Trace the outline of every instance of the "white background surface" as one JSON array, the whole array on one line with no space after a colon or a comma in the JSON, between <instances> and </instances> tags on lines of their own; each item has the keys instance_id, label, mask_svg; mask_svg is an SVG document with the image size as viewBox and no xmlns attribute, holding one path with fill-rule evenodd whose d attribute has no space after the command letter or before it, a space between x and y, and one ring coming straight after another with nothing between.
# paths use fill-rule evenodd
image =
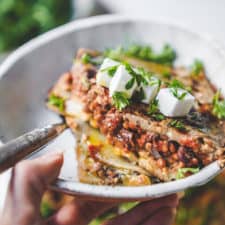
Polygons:
<instances>
[{"instance_id":1,"label":"white background surface","mask_svg":"<svg viewBox=\"0 0 225 225\"><path fill-rule=\"evenodd\" d=\"M155 20L160 20L173 23L177 23L182 25L194 31L208 33L221 41L225 44L225 0L156 0L95 0L104 5L106 9L113 13L117 13L129 15L136 16L146 17Z\"/></svg>"}]
</instances>

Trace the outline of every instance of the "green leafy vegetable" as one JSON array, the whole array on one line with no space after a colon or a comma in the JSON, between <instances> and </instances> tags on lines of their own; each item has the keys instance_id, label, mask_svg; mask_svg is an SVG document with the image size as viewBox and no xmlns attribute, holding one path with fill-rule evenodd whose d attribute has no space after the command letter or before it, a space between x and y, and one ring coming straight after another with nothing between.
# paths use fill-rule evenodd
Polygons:
<instances>
[{"instance_id":1,"label":"green leafy vegetable","mask_svg":"<svg viewBox=\"0 0 225 225\"><path fill-rule=\"evenodd\" d=\"M148 115L149 115L154 119L158 121L160 121L166 118L165 117L165 116L159 112L158 107L158 101L159 100L155 99L150 103L148 110Z\"/></svg>"},{"instance_id":2,"label":"green leafy vegetable","mask_svg":"<svg viewBox=\"0 0 225 225\"><path fill-rule=\"evenodd\" d=\"M130 102L125 93L121 92L115 92L112 97L113 101L113 103L117 109L121 110L128 106L130 103Z\"/></svg>"},{"instance_id":3,"label":"green leafy vegetable","mask_svg":"<svg viewBox=\"0 0 225 225\"><path fill-rule=\"evenodd\" d=\"M46 202L44 200L41 204L40 210L41 214L41 215L43 218L47 218L53 214L54 213L54 209Z\"/></svg>"},{"instance_id":4,"label":"green leafy vegetable","mask_svg":"<svg viewBox=\"0 0 225 225\"><path fill-rule=\"evenodd\" d=\"M179 89L177 88L172 88L170 89L172 94L179 100L183 100L187 94L186 90L185 92L183 92L179 93Z\"/></svg>"},{"instance_id":5,"label":"green leafy vegetable","mask_svg":"<svg viewBox=\"0 0 225 225\"><path fill-rule=\"evenodd\" d=\"M225 119L225 100L220 100L220 91L219 91L214 95L212 105L213 103L213 109L212 111L215 116L217 116L218 119Z\"/></svg>"},{"instance_id":6,"label":"green leafy vegetable","mask_svg":"<svg viewBox=\"0 0 225 225\"><path fill-rule=\"evenodd\" d=\"M155 113L151 115L152 117L153 118L158 121L160 121L166 118L165 117L163 114L159 113Z\"/></svg>"},{"instance_id":7,"label":"green leafy vegetable","mask_svg":"<svg viewBox=\"0 0 225 225\"><path fill-rule=\"evenodd\" d=\"M131 65L125 62L123 63L127 71L134 79L137 83L137 84L139 87L142 82L142 77L139 75L141 74L139 74L133 69Z\"/></svg>"},{"instance_id":8,"label":"green leafy vegetable","mask_svg":"<svg viewBox=\"0 0 225 225\"><path fill-rule=\"evenodd\" d=\"M65 110L64 109L64 99L55 95L52 94L52 96L51 94L48 100L48 103L56 107L61 111Z\"/></svg>"},{"instance_id":9,"label":"green leafy vegetable","mask_svg":"<svg viewBox=\"0 0 225 225\"><path fill-rule=\"evenodd\" d=\"M98 58L95 58L90 55L86 53L84 54L83 54L81 58L81 62L84 64L90 64L88 63L95 65L100 65L102 63L102 59L98 60Z\"/></svg>"},{"instance_id":10,"label":"green leafy vegetable","mask_svg":"<svg viewBox=\"0 0 225 225\"><path fill-rule=\"evenodd\" d=\"M101 70L101 72L105 72L106 71L110 77L113 77L116 71L117 71L118 65L114 65L116 66L109 67Z\"/></svg>"},{"instance_id":11,"label":"green leafy vegetable","mask_svg":"<svg viewBox=\"0 0 225 225\"><path fill-rule=\"evenodd\" d=\"M125 54L123 53L124 51L122 47L120 46L114 49L112 48L107 48L103 53L104 56L107 57L111 58L112 59L120 61L121 57L121 55Z\"/></svg>"},{"instance_id":12,"label":"green leafy vegetable","mask_svg":"<svg viewBox=\"0 0 225 225\"><path fill-rule=\"evenodd\" d=\"M172 47L167 44L162 48L161 52L157 53L152 50L151 46L147 45L133 44L127 47L128 48L119 47L115 49L107 49L104 53L104 55L113 59L115 59L120 60L122 55L130 56L133 57L161 64L170 65L172 65L174 61L176 58L176 54Z\"/></svg>"},{"instance_id":13,"label":"green leafy vegetable","mask_svg":"<svg viewBox=\"0 0 225 225\"><path fill-rule=\"evenodd\" d=\"M178 120L171 120L168 125L171 127L173 127L181 131L187 131L187 130L184 124L182 124L184 123Z\"/></svg>"},{"instance_id":14,"label":"green leafy vegetable","mask_svg":"<svg viewBox=\"0 0 225 225\"><path fill-rule=\"evenodd\" d=\"M186 173L190 172L190 173L194 174L199 172L200 169L198 168L179 168L176 176L176 179L181 179L185 177Z\"/></svg>"},{"instance_id":15,"label":"green leafy vegetable","mask_svg":"<svg viewBox=\"0 0 225 225\"><path fill-rule=\"evenodd\" d=\"M158 100L156 99L154 99L149 106L148 113L150 115L158 112Z\"/></svg>"},{"instance_id":16,"label":"green leafy vegetable","mask_svg":"<svg viewBox=\"0 0 225 225\"><path fill-rule=\"evenodd\" d=\"M135 82L135 78L133 77L126 83L125 88L128 90L132 88Z\"/></svg>"},{"instance_id":17,"label":"green leafy vegetable","mask_svg":"<svg viewBox=\"0 0 225 225\"><path fill-rule=\"evenodd\" d=\"M196 59L192 65L191 68L191 74L195 76L198 76L204 69L203 63L199 60Z\"/></svg>"},{"instance_id":18,"label":"green leafy vegetable","mask_svg":"<svg viewBox=\"0 0 225 225\"><path fill-rule=\"evenodd\" d=\"M178 80L174 79L169 83L167 83L168 87L171 88L176 88L185 89L185 87L183 83Z\"/></svg>"},{"instance_id":19,"label":"green leafy vegetable","mask_svg":"<svg viewBox=\"0 0 225 225\"><path fill-rule=\"evenodd\" d=\"M168 44L163 47L160 53L157 53L152 50L151 46L145 45L132 44L126 49L124 51L125 54L131 56L139 58L145 60L151 61L156 63L163 64L172 65L174 61L176 58L176 54L172 47L168 45Z\"/></svg>"}]
</instances>

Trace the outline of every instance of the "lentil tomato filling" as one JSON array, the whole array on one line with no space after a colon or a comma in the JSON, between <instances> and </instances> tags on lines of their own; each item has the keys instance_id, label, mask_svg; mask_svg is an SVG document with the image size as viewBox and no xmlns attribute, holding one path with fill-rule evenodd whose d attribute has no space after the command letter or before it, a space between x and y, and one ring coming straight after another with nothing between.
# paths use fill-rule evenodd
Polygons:
<instances>
[{"instance_id":1,"label":"lentil tomato filling","mask_svg":"<svg viewBox=\"0 0 225 225\"><path fill-rule=\"evenodd\" d=\"M166 116L166 109L155 109L160 106L159 95L147 103L140 100L140 94L143 87L139 78L134 76L126 83L126 95L117 95L124 92L111 93L113 89L112 84L108 89L105 85L99 85L97 77L102 70L102 77L106 69L99 69L98 62L102 60L102 55L98 52L90 50L80 49L70 73L64 74L50 91L48 106L64 116L69 126L76 134L81 133L77 148L80 180L84 182L99 184L143 185L163 181L169 181L192 174L211 162L224 157L225 143L225 123L223 119L217 117L213 112L213 103L216 91L206 78L203 69L197 71L199 76L191 74L183 68L175 68L171 66L154 63L130 56L120 54L123 59L117 59L116 64L106 68L115 81L119 68L125 65L134 75L137 70L132 68L138 64L142 67L141 74L145 70L156 73L153 82L157 81L157 92L172 88L174 96L181 101L189 95L188 91L179 94L182 83L196 99L186 116ZM136 81L137 88L129 98L124 98L129 91L133 88ZM63 100L62 104L53 102L54 98ZM130 64L119 65L119 62L124 60ZM162 69L169 70L166 76ZM117 90L122 86L119 81ZM150 93L146 91L145 96ZM86 127L81 129L80 125ZM176 89L178 84L180 89ZM221 100L218 96L217 101Z\"/></svg>"}]
</instances>

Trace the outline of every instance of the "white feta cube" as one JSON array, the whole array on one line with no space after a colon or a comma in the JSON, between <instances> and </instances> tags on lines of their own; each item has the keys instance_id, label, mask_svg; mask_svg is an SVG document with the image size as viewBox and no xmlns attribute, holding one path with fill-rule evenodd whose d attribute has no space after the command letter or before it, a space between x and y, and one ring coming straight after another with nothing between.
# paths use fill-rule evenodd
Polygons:
<instances>
[{"instance_id":1,"label":"white feta cube","mask_svg":"<svg viewBox=\"0 0 225 225\"><path fill-rule=\"evenodd\" d=\"M116 66L118 66L120 63L116 61L109 58L105 58L96 76L96 83L99 85L109 88L109 87L112 77L108 72L107 69L108 68Z\"/></svg>"},{"instance_id":2,"label":"white feta cube","mask_svg":"<svg viewBox=\"0 0 225 225\"><path fill-rule=\"evenodd\" d=\"M179 97L180 96L184 93L186 93L186 95L181 99L180 99L173 94L173 89L171 88L164 88L160 90L157 96L158 102L158 106L161 113L166 116L171 117L181 117L187 115L194 104L195 99L190 93L185 90L181 89L177 89L177 93Z\"/></svg>"},{"instance_id":3,"label":"white feta cube","mask_svg":"<svg viewBox=\"0 0 225 225\"><path fill-rule=\"evenodd\" d=\"M111 81L109 89L110 96L111 96L116 92L122 92L126 94L128 98L130 98L137 87L137 83L135 79L131 87L127 88L126 86L128 82L132 79L133 79L133 76L127 71L125 66L124 65L120 65L118 68Z\"/></svg>"},{"instance_id":4,"label":"white feta cube","mask_svg":"<svg viewBox=\"0 0 225 225\"><path fill-rule=\"evenodd\" d=\"M142 101L142 102L147 104L151 102L156 96L157 95L160 84L159 78L158 80L156 77L151 77L149 84L145 85L147 84L142 84L142 86L141 86L144 92L145 97Z\"/></svg>"}]
</instances>

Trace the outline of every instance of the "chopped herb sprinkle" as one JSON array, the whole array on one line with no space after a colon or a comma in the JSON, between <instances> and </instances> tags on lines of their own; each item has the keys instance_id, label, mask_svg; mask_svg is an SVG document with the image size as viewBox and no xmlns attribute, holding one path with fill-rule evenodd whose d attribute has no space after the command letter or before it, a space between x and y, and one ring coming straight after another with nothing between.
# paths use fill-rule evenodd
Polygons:
<instances>
[{"instance_id":1,"label":"chopped herb sprinkle","mask_svg":"<svg viewBox=\"0 0 225 225\"><path fill-rule=\"evenodd\" d=\"M60 97L53 94L51 95L50 95L48 99L48 103L56 107L62 112L64 109L64 99Z\"/></svg>"},{"instance_id":2,"label":"chopped herb sprinkle","mask_svg":"<svg viewBox=\"0 0 225 225\"><path fill-rule=\"evenodd\" d=\"M90 64L88 63L95 65L100 65L102 62L103 58L92 57L92 56L86 53L84 54L83 54L81 58L81 62L84 64Z\"/></svg>"},{"instance_id":3,"label":"chopped herb sprinkle","mask_svg":"<svg viewBox=\"0 0 225 225\"><path fill-rule=\"evenodd\" d=\"M213 106L212 113L219 119L225 119L225 100L220 100L220 91L219 91L214 95L212 104Z\"/></svg>"},{"instance_id":4,"label":"chopped herb sprinkle","mask_svg":"<svg viewBox=\"0 0 225 225\"><path fill-rule=\"evenodd\" d=\"M174 96L175 97L179 100L183 100L187 94L187 92L185 91L181 91L181 90L180 88L180 92L179 94L179 89L177 88L170 88L171 92Z\"/></svg>"},{"instance_id":5,"label":"chopped herb sprinkle","mask_svg":"<svg viewBox=\"0 0 225 225\"><path fill-rule=\"evenodd\" d=\"M159 112L158 107L158 101L159 100L155 99L150 103L148 110L148 115L149 115L154 119L158 121L160 121L166 118L165 117L165 116Z\"/></svg>"},{"instance_id":6,"label":"chopped herb sprinkle","mask_svg":"<svg viewBox=\"0 0 225 225\"><path fill-rule=\"evenodd\" d=\"M191 68L191 74L194 76L198 76L200 73L201 72L205 69L204 68L203 64L200 60L196 59L192 65Z\"/></svg>"},{"instance_id":7,"label":"chopped herb sprinkle","mask_svg":"<svg viewBox=\"0 0 225 225\"><path fill-rule=\"evenodd\" d=\"M173 127L181 131L187 131L186 127L185 126L182 121L176 120L172 120L167 124L171 127Z\"/></svg>"},{"instance_id":8,"label":"chopped herb sprinkle","mask_svg":"<svg viewBox=\"0 0 225 225\"><path fill-rule=\"evenodd\" d=\"M104 69L101 70L101 72L105 72L106 71L110 77L113 77L116 71L117 71L118 65L113 66L109 67L108 67Z\"/></svg>"},{"instance_id":9,"label":"chopped herb sprinkle","mask_svg":"<svg viewBox=\"0 0 225 225\"><path fill-rule=\"evenodd\" d=\"M185 177L186 173L190 173L189 172L193 174L197 173L201 170L198 168L179 168L176 176L176 179L181 179Z\"/></svg>"},{"instance_id":10,"label":"chopped herb sprinkle","mask_svg":"<svg viewBox=\"0 0 225 225\"><path fill-rule=\"evenodd\" d=\"M121 110L128 106L130 103L129 99L128 99L126 94L123 92L115 92L112 97L113 103L117 109Z\"/></svg>"}]
</instances>

